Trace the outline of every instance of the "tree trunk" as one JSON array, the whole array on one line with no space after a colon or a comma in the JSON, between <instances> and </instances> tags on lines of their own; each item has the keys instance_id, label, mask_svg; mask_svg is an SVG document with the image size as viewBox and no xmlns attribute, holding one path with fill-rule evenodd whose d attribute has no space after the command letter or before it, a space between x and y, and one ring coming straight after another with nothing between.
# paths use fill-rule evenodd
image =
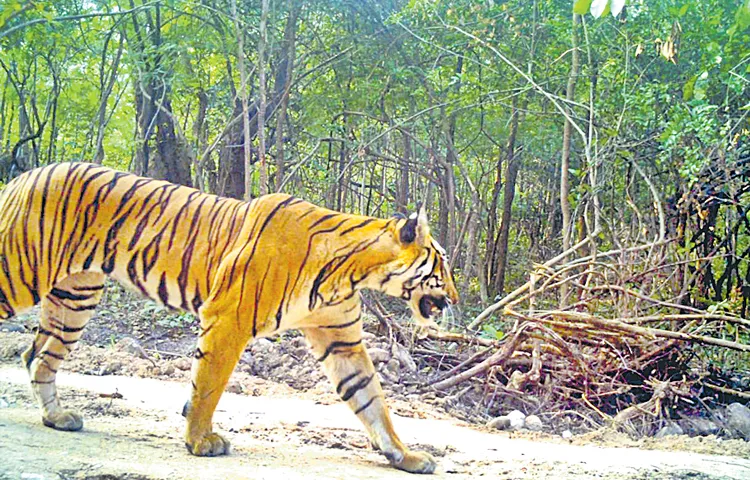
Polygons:
<instances>
[{"instance_id":1,"label":"tree trunk","mask_svg":"<svg viewBox=\"0 0 750 480\"><path fill-rule=\"evenodd\" d=\"M299 10L298 1L290 0L289 15L285 27L280 62L275 80L275 92L274 96L281 95L280 107L277 116L276 139L276 165L274 189L278 191L281 187L285 171L284 144L284 126L286 119L293 73L294 62L296 55L296 27Z\"/></svg>"},{"instance_id":2,"label":"tree trunk","mask_svg":"<svg viewBox=\"0 0 750 480\"><path fill-rule=\"evenodd\" d=\"M500 194L503 184L502 180L503 172L503 159L505 152L504 148L499 148L495 171L495 179L493 187L492 199L488 207L487 231L485 251L485 264L486 268L483 272L484 280L490 279L494 278L495 271L496 243L497 213L497 205L500 198Z\"/></svg>"},{"instance_id":3,"label":"tree trunk","mask_svg":"<svg viewBox=\"0 0 750 480\"><path fill-rule=\"evenodd\" d=\"M141 35L142 28L138 20L137 12L133 12L132 19L137 41L129 41L129 47L137 49L145 67L140 78L136 80L135 95L139 144L136 149L136 173L188 186L192 185L190 171L191 157L187 151L188 146L182 138L177 136L171 105L170 79L163 71L161 45L161 25L160 4L156 4L154 9L155 13L153 22L150 15L146 16L148 24L148 39L153 44L149 47L145 44L146 40ZM152 152L151 139L154 141L155 152ZM131 0L131 8L135 6Z\"/></svg>"},{"instance_id":4,"label":"tree trunk","mask_svg":"<svg viewBox=\"0 0 750 480\"><path fill-rule=\"evenodd\" d=\"M244 40L244 34L241 30L238 17L236 0L231 0L231 8L235 29L235 33L237 40L237 60L240 73L240 86L239 93L242 110L241 110L243 122L243 154L244 176L244 199L248 202L251 198L252 171L251 166L250 121L248 113L247 75L245 65ZM263 20L261 20L261 28L263 28Z\"/></svg>"},{"instance_id":5,"label":"tree trunk","mask_svg":"<svg viewBox=\"0 0 750 480\"><path fill-rule=\"evenodd\" d=\"M448 230L445 248L449 251L455 250L456 244L456 183L453 168L457 161L455 145L454 141L455 137L457 118L458 114L455 110L450 114L446 140L449 144L446 153L445 158L446 162L444 180L446 208L447 208L448 218L447 226ZM463 71L463 56L458 56L454 74L460 79L454 83L454 94L459 95L461 87L461 83L460 78Z\"/></svg>"},{"instance_id":6,"label":"tree trunk","mask_svg":"<svg viewBox=\"0 0 750 480\"><path fill-rule=\"evenodd\" d=\"M403 159L399 167L399 180L397 186L397 204L396 209L399 213L408 214L409 194L409 168L412 158L412 147L410 135L404 133L403 137L404 143L404 148Z\"/></svg>"},{"instance_id":7,"label":"tree trunk","mask_svg":"<svg viewBox=\"0 0 750 480\"><path fill-rule=\"evenodd\" d=\"M268 193L268 178L266 160L265 129L266 111L267 106L266 89L266 56L268 5L268 0L261 0L260 35L258 45L259 103L257 119L258 125L258 155L260 174L259 182L260 184L260 195L264 195ZM249 167L249 162L246 156L246 176L248 175ZM246 150L249 142L249 138L246 133ZM249 196L246 191L246 200L249 200Z\"/></svg>"},{"instance_id":8,"label":"tree trunk","mask_svg":"<svg viewBox=\"0 0 750 480\"><path fill-rule=\"evenodd\" d=\"M504 290L506 266L507 266L508 244L510 225L512 217L512 205L514 198L517 175L521 164L521 160L515 156L515 144L518 130L519 118L520 113L517 108L517 95L513 101L511 126L506 148L506 165L505 182L503 192L503 208L499 234L497 240L496 273L494 281L494 290L498 295L502 295Z\"/></svg>"},{"instance_id":9,"label":"tree trunk","mask_svg":"<svg viewBox=\"0 0 750 480\"><path fill-rule=\"evenodd\" d=\"M193 125L193 135L195 139L195 148L197 152L205 152L208 147L208 134L206 126L206 117L209 99L205 90L201 87L197 94L198 100L198 110ZM195 186L202 191L212 191L209 186L208 177L215 172L208 172L207 166L199 160L194 164L195 176Z\"/></svg>"},{"instance_id":10,"label":"tree trunk","mask_svg":"<svg viewBox=\"0 0 750 480\"><path fill-rule=\"evenodd\" d=\"M108 100L113 90L117 77L120 60L124 49L124 36L120 36L120 42L108 76L104 78L104 66L106 63L106 49L102 56L102 62L100 78L100 93L99 104L96 123L97 122L94 150L93 162L100 165L104 159L105 155L103 144L104 134L107 123L106 111Z\"/></svg>"},{"instance_id":11,"label":"tree trunk","mask_svg":"<svg viewBox=\"0 0 750 480\"><path fill-rule=\"evenodd\" d=\"M222 141L223 145L220 154L220 163L221 169L219 190L223 195L238 198L243 198L245 194L245 172L251 170L245 166L243 155L239 154L240 148L245 145L244 130L240 124L230 129ZM268 99L266 103L266 121L279 106L284 95L291 87L291 74L293 70L293 56L282 54L282 57L287 57L289 62L282 61L278 64L275 76L275 86L272 98ZM251 141L258 133L258 117L259 101L248 102L248 110L249 132ZM286 30L296 30L297 14L288 16ZM233 118L242 115L241 103L235 101ZM231 64L227 62L227 69L231 78ZM295 42L291 42L289 46L290 50L295 49ZM289 32L290 39L295 37L296 33Z\"/></svg>"},{"instance_id":12,"label":"tree trunk","mask_svg":"<svg viewBox=\"0 0 750 480\"><path fill-rule=\"evenodd\" d=\"M570 121L566 119L564 124L562 154L560 172L560 204L562 215L562 251L566 251L570 248L571 242L572 227L571 220L571 208L569 198L570 191L569 178L569 174L571 143L572 127ZM572 41L571 66L566 88L566 100L573 101L575 97L575 88L577 79L579 72L578 27L580 20L580 15L574 13L572 21ZM560 291L560 297L561 307L567 303L567 284L562 284Z\"/></svg>"}]
</instances>

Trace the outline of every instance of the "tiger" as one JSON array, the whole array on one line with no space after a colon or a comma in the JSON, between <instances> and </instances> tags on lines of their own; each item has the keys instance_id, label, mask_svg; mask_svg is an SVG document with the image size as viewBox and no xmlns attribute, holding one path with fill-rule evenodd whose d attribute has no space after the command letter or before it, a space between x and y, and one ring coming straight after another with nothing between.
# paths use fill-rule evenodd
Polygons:
<instances>
[{"instance_id":1,"label":"tiger","mask_svg":"<svg viewBox=\"0 0 750 480\"><path fill-rule=\"evenodd\" d=\"M191 394L182 411L187 423L184 438L188 451L195 456L216 456L230 453L230 441L213 430L213 412L240 357L250 340L293 329L300 330L339 396L362 422L371 442L395 468L415 473L434 473L436 461L428 452L408 450L395 432L376 371L363 342L361 290L369 288L407 301L414 319L421 325L432 325L437 314L460 300L445 251L431 236L424 207L411 215L382 219L333 211L281 192L264 195L247 202L205 193L195 189L87 163L55 163L24 173L8 183L0 194L0 320L7 319L40 303L39 326L32 344L21 354L45 426L73 432L84 427L81 414L61 407L55 383L58 368L75 346L102 297L107 277L167 307L196 314L200 324L191 367Z\"/></svg>"}]
</instances>

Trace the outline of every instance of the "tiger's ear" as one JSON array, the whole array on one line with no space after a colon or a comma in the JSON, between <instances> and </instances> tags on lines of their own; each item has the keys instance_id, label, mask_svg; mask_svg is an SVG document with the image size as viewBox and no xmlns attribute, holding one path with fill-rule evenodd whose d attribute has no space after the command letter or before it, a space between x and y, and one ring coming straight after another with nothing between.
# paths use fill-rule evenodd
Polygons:
<instances>
[{"instance_id":1,"label":"tiger's ear","mask_svg":"<svg viewBox=\"0 0 750 480\"><path fill-rule=\"evenodd\" d=\"M399 231L399 238L402 244L411 244L415 242L419 245L425 245L427 237L429 234L429 227L424 206L423 204L418 213L414 213L409 216Z\"/></svg>"}]
</instances>

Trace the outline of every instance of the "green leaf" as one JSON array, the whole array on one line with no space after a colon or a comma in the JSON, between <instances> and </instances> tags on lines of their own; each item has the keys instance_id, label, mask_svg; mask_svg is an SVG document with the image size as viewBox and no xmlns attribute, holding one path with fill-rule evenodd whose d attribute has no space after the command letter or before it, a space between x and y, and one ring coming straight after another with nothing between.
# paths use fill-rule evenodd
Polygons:
<instances>
[{"instance_id":1,"label":"green leaf","mask_svg":"<svg viewBox=\"0 0 750 480\"><path fill-rule=\"evenodd\" d=\"M738 30L743 30L749 26L750 26L750 0L746 0L740 7L737 11L735 17L735 24L738 28Z\"/></svg>"},{"instance_id":2,"label":"green leaf","mask_svg":"<svg viewBox=\"0 0 750 480\"><path fill-rule=\"evenodd\" d=\"M683 17L687 12L689 8L690 4L688 3L686 3L686 4L682 6L678 12L678 17Z\"/></svg>"},{"instance_id":3,"label":"green leaf","mask_svg":"<svg viewBox=\"0 0 750 480\"><path fill-rule=\"evenodd\" d=\"M574 13L581 15L583 15L587 13L593 0L575 0L574 2L573 9Z\"/></svg>"},{"instance_id":4,"label":"green leaf","mask_svg":"<svg viewBox=\"0 0 750 480\"><path fill-rule=\"evenodd\" d=\"M693 96L694 89L696 80L698 79L697 75L694 75L687 81L683 87L683 100L687 101L694 97Z\"/></svg>"}]
</instances>

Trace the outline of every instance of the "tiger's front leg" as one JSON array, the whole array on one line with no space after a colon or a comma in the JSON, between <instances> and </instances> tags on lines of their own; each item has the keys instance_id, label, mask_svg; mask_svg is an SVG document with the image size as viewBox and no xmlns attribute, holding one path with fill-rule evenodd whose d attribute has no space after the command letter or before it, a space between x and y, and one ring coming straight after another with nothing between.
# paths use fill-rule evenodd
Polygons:
<instances>
[{"instance_id":1,"label":"tiger's front leg","mask_svg":"<svg viewBox=\"0 0 750 480\"><path fill-rule=\"evenodd\" d=\"M197 456L215 456L229 454L231 444L222 436L213 431L212 420L215 409L230 377L251 334L237 327L236 323L219 318L201 318L201 334L194 355L192 374L192 391L190 399L185 405L183 413L187 420L187 427L185 437L185 444L190 453Z\"/></svg>"},{"instance_id":2,"label":"tiger's front leg","mask_svg":"<svg viewBox=\"0 0 750 480\"><path fill-rule=\"evenodd\" d=\"M435 459L428 452L411 451L403 444L395 433L378 377L372 362L361 339L361 320L351 325L345 319L340 322L345 328L308 328L303 330L318 360L322 362L325 372L336 388L337 392L353 411L365 426L374 447L382 452L394 467L413 473L433 473L436 467Z\"/></svg>"}]
</instances>

